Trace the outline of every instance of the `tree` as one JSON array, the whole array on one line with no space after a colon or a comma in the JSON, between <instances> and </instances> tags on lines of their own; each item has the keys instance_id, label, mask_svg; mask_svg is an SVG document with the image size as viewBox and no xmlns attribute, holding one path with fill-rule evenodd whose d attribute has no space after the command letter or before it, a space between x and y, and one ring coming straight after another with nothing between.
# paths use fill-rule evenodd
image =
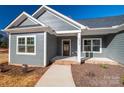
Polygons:
<instances>
[{"instance_id":1,"label":"tree","mask_svg":"<svg viewBox=\"0 0 124 93\"><path fill-rule=\"evenodd\" d=\"M0 45L1 47L3 35L0 34Z\"/></svg>"},{"instance_id":2,"label":"tree","mask_svg":"<svg viewBox=\"0 0 124 93\"><path fill-rule=\"evenodd\" d=\"M8 48L8 36L6 32L2 31L0 31L0 48Z\"/></svg>"}]
</instances>

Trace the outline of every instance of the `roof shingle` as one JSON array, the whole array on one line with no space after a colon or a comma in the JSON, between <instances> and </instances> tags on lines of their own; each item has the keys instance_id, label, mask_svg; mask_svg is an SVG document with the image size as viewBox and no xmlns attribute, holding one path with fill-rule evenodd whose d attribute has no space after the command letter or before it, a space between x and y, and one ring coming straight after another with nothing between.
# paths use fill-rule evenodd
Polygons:
<instances>
[{"instance_id":1,"label":"roof shingle","mask_svg":"<svg viewBox=\"0 0 124 93\"><path fill-rule=\"evenodd\" d=\"M110 27L118 25L124 24L124 15L121 15L119 16L104 17L100 18L86 19L78 20L76 21L83 25L88 26L90 28L99 28L103 27L101 28L106 27Z\"/></svg>"}]
</instances>

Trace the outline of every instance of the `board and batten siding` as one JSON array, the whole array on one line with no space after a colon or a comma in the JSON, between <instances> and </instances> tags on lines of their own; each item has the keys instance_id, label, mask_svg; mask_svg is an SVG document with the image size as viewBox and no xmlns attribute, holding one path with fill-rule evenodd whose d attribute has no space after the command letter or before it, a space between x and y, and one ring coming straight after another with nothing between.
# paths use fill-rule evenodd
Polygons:
<instances>
[{"instance_id":1,"label":"board and batten siding","mask_svg":"<svg viewBox=\"0 0 124 93\"><path fill-rule=\"evenodd\" d=\"M26 33L20 34L22 33L17 34L13 33L15 34L11 34L11 44L10 48L11 46L10 51L11 51L10 56L10 64L24 64L33 65L44 66L44 33L28 33L24 34ZM17 36L27 36L25 35L29 36L32 35L36 35L36 55L26 55L24 54L25 55L20 54L22 55L16 54L16 50Z\"/></svg>"},{"instance_id":2,"label":"board and batten siding","mask_svg":"<svg viewBox=\"0 0 124 93\"><path fill-rule=\"evenodd\" d=\"M31 26L35 26L40 25L38 23L34 22L29 18L25 19L19 26L20 27L26 27Z\"/></svg>"}]
</instances>

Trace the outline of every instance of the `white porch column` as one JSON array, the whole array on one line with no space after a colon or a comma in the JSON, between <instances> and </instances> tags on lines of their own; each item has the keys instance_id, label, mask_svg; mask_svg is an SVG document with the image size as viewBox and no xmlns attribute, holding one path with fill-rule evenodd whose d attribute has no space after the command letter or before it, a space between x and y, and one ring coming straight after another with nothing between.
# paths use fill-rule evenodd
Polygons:
<instances>
[{"instance_id":1,"label":"white porch column","mask_svg":"<svg viewBox=\"0 0 124 93\"><path fill-rule=\"evenodd\" d=\"M77 60L80 64L81 60L81 32L77 33Z\"/></svg>"}]
</instances>

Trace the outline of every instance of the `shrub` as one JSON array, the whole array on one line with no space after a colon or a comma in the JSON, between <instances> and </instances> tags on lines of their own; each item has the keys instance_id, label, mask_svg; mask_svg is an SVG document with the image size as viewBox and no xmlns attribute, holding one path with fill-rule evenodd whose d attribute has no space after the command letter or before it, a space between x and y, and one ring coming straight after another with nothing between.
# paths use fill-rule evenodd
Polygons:
<instances>
[{"instance_id":1,"label":"shrub","mask_svg":"<svg viewBox=\"0 0 124 93\"><path fill-rule=\"evenodd\" d=\"M8 48L8 43L6 42L4 42L1 44L1 48Z\"/></svg>"},{"instance_id":2,"label":"shrub","mask_svg":"<svg viewBox=\"0 0 124 93\"><path fill-rule=\"evenodd\" d=\"M120 77L120 81L123 86L124 84L124 75Z\"/></svg>"},{"instance_id":3,"label":"shrub","mask_svg":"<svg viewBox=\"0 0 124 93\"><path fill-rule=\"evenodd\" d=\"M107 69L108 67L108 65L106 64L101 64L100 67L104 68L102 69Z\"/></svg>"}]
</instances>

